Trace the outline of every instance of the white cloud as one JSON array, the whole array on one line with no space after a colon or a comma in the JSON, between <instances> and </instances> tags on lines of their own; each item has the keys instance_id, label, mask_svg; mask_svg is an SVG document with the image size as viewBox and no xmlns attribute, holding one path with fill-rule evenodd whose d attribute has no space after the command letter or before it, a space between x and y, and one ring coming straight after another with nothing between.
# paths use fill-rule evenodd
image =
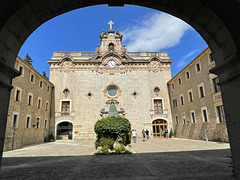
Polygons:
<instances>
[{"instance_id":1,"label":"white cloud","mask_svg":"<svg viewBox=\"0 0 240 180\"><path fill-rule=\"evenodd\" d=\"M187 54L181 59L179 59L181 60L177 62L177 67L183 67L187 65L192 59L192 57L191 60L188 59L194 55L200 51L196 49L195 49L191 51Z\"/></svg>"},{"instance_id":2,"label":"white cloud","mask_svg":"<svg viewBox=\"0 0 240 180\"><path fill-rule=\"evenodd\" d=\"M155 13L150 16L146 18L145 18L135 25L131 26L132 27L127 28L123 31L122 32L124 36L124 43L126 44L128 51L158 51L164 48L176 46L179 43L181 38L186 30L191 29L191 27L187 24L181 20L177 18L167 14L163 13Z\"/></svg>"}]
</instances>

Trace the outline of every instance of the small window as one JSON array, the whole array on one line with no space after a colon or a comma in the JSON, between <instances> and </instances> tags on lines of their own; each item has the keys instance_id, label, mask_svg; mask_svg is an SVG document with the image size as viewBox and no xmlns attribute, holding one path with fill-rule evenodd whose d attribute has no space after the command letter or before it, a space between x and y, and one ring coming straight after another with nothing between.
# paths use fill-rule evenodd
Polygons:
<instances>
[{"instance_id":1,"label":"small window","mask_svg":"<svg viewBox=\"0 0 240 180\"><path fill-rule=\"evenodd\" d=\"M117 89L114 87L110 87L108 90L108 95L111 96L116 96L117 92Z\"/></svg>"},{"instance_id":2,"label":"small window","mask_svg":"<svg viewBox=\"0 0 240 180\"><path fill-rule=\"evenodd\" d=\"M181 78L178 78L178 83L179 85L182 84Z\"/></svg>"},{"instance_id":3,"label":"small window","mask_svg":"<svg viewBox=\"0 0 240 180\"><path fill-rule=\"evenodd\" d=\"M175 87L174 82L172 85L172 89L176 88Z\"/></svg>"},{"instance_id":4,"label":"small window","mask_svg":"<svg viewBox=\"0 0 240 180\"><path fill-rule=\"evenodd\" d=\"M14 99L18 102L20 102L20 97L21 91L17 89L16 92L16 99Z\"/></svg>"},{"instance_id":5,"label":"small window","mask_svg":"<svg viewBox=\"0 0 240 180\"><path fill-rule=\"evenodd\" d=\"M220 123L222 123L226 121L225 119L225 115L223 105L219 106L216 107L217 111L217 114L219 122Z\"/></svg>"},{"instance_id":6,"label":"small window","mask_svg":"<svg viewBox=\"0 0 240 180\"><path fill-rule=\"evenodd\" d=\"M66 98L70 92L68 88L65 88L63 91L63 92L65 96Z\"/></svg>"},{"instance_id":7,"label":"small window","mask_svg":"<svg viewBox=\"0 0 240 180\"><path fill-rule=\"evenodd\" d=\"M203 86L200 86L199 89L200 94L200 98L203 98L204 97L204 93Z\"/></svg>"},{"instance_id":8,"label":"small window","mask_svg":"<svg viewBox=\"0 0 240 180\"><path fill-rule=\"evenodd\" d=\"M41 118L37 117L36 124L36 128L40 128L40 119Z\"/></svg>"},{"instance_id":9,"label":"small window","mask_svg":"<svg viewBox=\"0 0 240 180\"><path fill-rule=\"evenodd\" d=\"M42 88L43 88L43 82L41 80L39 83L39 87Z\"/></svg>"},{"instance_id":10,"label":"small window","mask_svg":"<svg viewBox=\"0 0 240 180\"><path fill-rule=\"evenodd\" d=\"M179 125L178 116L175 116L176 121L176 125Z\"/></svg>"},{"instance_id":11,"label":"small window","mask_svg":"<svg viewBox=\"0 0 240 180\"><path fill-rule=\"evenodd\" d=\"M34 83L34 79L35 79L33 74L31 74L30 76L30 80L33 84Z\"/></svg>"},{"instance_id":12,"label":"small window","mask_svg":"<svg viewBox=\"0 0 240 180\"><path fill-rule=\"evenodd\" d=\"M155 86L154 91L157 95L160 91L160 88L156 87Z\"/></svg>"},{"instance_id":13,"label":"small window","mask_svg":"<svg viewBox=\"0 0 240 180\"><path fill-rule=\"evenodd\" d=\"M217 76L216 78L212 79L213 87L214 93L216 93L220 91L220 86L218 84L219 80Z\"/></svg>"},{"instance_id":14,"label":"small window","mask_svg":"<svg viewBox=\"0 0 240 180\"><path fill-rule=\"evenodd\" d=\"M189 79L190 77L190 72L188 70L186 73L186 79Z\"/></svg>"},{"instance_id":15,"label":"small window","mask_svg":"<svg viewBox=\"0 0 240 180\"><path fill-rule=\"evenodd\" d=\"M47 86L47 92L50 92L50 88L51 87Z\"/></svg>"},{"instance_id":16,"label":"small window","mask_svg":"<svg viewBox=\"0 0 240 180\"><path fill-rule=\"evenodd\" d=\"M44 123L44 129L47 129L47 120L45 120Z\"/></svg>"},{"instance_id":17,"label":"small window","mask_svg":"<svg viewBox=\"0 0 240 180\"><path fill-rule=\"evenodd\" d=\"M26 128L30 128L31 117L29 116L27 116L26 121Z\"/></svg>"},{"instance_id":18,"label":"small window","mask_svg":"<svg viewBox=\"0 0 240 180\"><path fill-rule=\"evenodd\" d=\"M23 67L21 66L19 66L19 71L21 74L22 76L23 74Z\"/></svg>"},{"instance_id":19,"label":"small window","mask_svg":"<svg viewBox=\"0 0 240 180\"><path fill-rule=\"evenodd\" d=\"M208 122L207 108L206 107L202 107L204 108L201 108L202 112L202 118L203 122Z\"/></svg>"},{"instance_id":20,"label":"small window","mask_svg":"<svg viewBox=\"0 0 240 180\"><path fill-rule=\"evenodd\" d=\"M109 51L114 51L114 45L115 44L111 43L109 45Z\"/></svg>"},{"instance_id":21,"label":"small window","mask_svg":"<svg viewBox=\"0 0 240 180\"><path fill-rule=\"evenodd\" d=\"M198 85L199 98L201 99L202 98L205 96L204 88L204 84L202 83Z\"/></svg>"},{"instance_id":22,"label":"small window","mask_svg":"<svg viewBox=\"0 0 240 180\"><path fill-rule=\"evenodd\" d=\"M29 94L28 97L28 105L31 106L32 104L33 99L33 95L31 94Z\"/></svg>"},{"instance_id":23,"label":"small window","mask_svg":"<svg viewBox=\"0 0 240 180\"><path fill-rule=\"evenodd\" d=\"M193 102L192 91L190 91L188 92L189 98L189 102Z\"/></svg>"},{"instance_id":24,"label":"small window","mask_svg":"<svg viewBox=\"0 0 240 180\"><path fill-rule=\"evenodd\" d=\"M163 109L162 104L162 99L154 99L154 112L155 114L159 114L160 113L161 114Z\"/></svg>"},{"instance_id":25,"label":"small window","mask_svg":"<svg viewBox=\"0 0 240 180\"><path fill-rule=\"evenodd\" d=\"M184 100L183 95L180 96L181 104L182 105L184 105Z\"/></svg>"},{"instance_id":26,"label":"small window","mask_svg":"<svg viewBox=\"0 0 240 180\"><path fill-rule=\"evenodd\" d=\"M201 70L201 68L200 63L197 63L196 66L196 72L200 72Z\"/></svg>"},{"instance_id":27,"label":"small window","mask_svg":"<svg viewBox=\"0 0 240 180\"><path fill-rule=\"evenodd\" d=\"M195 112L194 111L190 111L191 121L192 123L196 123L195 114Z\"/></svg>"},{"instance_id":28,"label":"small window","mask_svg":"<svg viewBox=\"0 0 240 180\"><path fill-rule=\"evenodd\" d=\"M38 102L37 107L39 110L42 106L42 99L40 98L38 98Z\"/></svg>"},{"instance_id":29,"label":"small window","mask_svg":"<svg viewBox=\"0 0 240 180\"><path fill-rule=\"evenodd\" d=\"M12 126L13 128L17 128L18 126L18 115L19 114L15 113L13 115L13 121Z\"/></svg>"},{"instance_id":30,"label":"small window","mask_svg":"<svg viewBox=\"0 0 240 180\"><path fill-rule=\"evenodd\" d=\"M64 113L70 113L70 101L62 101L62 106L61 111Z\"/></svg>"},{"instance_id":31,"label":"small window","mask_svg":"<svg viewBox=\"0 0 240 180\"><path fill-rule=\"evenodd\" d=\"M173 100L173 108L176 108L178 106L177 99L177 98Z\"/></svg>"},{"instance_id":32,"label":"small window","mask_svg":"<svg viewBox=\"0 0 240 180\"><path fill-rule=\"evenodd\" d=\"M45 109L45 111L48 111L48 108L49 104L50 103L46 102Z\"/></svg>"}]
</instances>

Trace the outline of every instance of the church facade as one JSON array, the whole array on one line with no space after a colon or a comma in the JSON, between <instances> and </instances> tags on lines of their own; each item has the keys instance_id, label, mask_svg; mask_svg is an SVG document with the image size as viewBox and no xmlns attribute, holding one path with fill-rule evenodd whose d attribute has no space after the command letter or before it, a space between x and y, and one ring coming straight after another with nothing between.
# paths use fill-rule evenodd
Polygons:
<instances>
[{"instance_id":1,"label":"church facade","mask_svg":"<svg viewBox=\"0 0 240 180\"><path fill-rule=\"evenodd\" d=\"M95 52L54 52L52 59L47 61L50 65L50 80L53 84L55 88L55 121L51 121L51 129L56 136L56 139L95 139L94 126L97 120L107 116L110 104L114 103L118 110L118 114L127 118L132 123L132 129L136 129L139 137L143 128L153 132L153 136L157 137L161 137L161 130L172 128L172 123L167 86L167 82L171 79L170 65L172 61L168 56L166 52L128 52L126 48L122 46L122 40L123 36L117 29L116 33L112 28L113 22L109 21L110 29L106 32L104 30L100 36L101 46L97 47Z\"/></svg>"}]
</instances>

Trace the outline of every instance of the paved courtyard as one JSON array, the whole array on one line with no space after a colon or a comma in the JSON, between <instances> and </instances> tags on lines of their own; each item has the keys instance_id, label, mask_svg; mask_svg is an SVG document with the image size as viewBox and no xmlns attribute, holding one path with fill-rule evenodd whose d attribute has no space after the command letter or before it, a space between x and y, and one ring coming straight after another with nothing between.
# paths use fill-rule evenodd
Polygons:
<instances>
[{"instance_id":1,"label":"paved courtyard","mask_svg":"<svg viewBox=\"0 0 240 180\"><path fill-rule=\"evenodd\" d=\"M60 141L29 146L16 150L4 152L2 166L2 179L18 179L24 180L29 179L46 180L65 179L63 180L74 179L151 179L212 179L232 179L232 170L229 166L231 162L229 144L225 143L210 142L180 139L152 139L146 142L139 140L132 145L133 154L115 155L93 155L95 151L94 146L94 141Z\"/></svg>"}]
</instances>

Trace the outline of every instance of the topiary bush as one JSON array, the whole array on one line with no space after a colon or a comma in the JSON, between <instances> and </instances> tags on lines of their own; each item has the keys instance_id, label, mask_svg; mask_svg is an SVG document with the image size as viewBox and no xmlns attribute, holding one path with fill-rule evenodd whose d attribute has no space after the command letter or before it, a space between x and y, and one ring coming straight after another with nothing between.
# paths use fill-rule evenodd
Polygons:
<instances>
[{"instance_id":1,"label":"topiary bush","mask_svg":"<svg viewBox=\"0 0 240 180\"><path fill-rule=\"evenodd\" d=\"M97 139L95 143L95 147L97 150L97 147L101 146L103 147L107 145L109 149L113 150L113 145L115 141L117 142L119 141L122 145L124 147L122 147L118 150L125 151L125 146L123 145L127 145L131 143L131 134L130 132L131 128L131 124L128 119L121 117L115 117L113 118L103 118L97 121L94 127L94 131L95 131L97 135ZM121 152L120 151L116 150L119 152Z\"/></svg>"},{"instance_id":2,"label":"topiary bush","mask_svg":"<svg viewBox=\"0 0 240 180\"><path fill-rule=\"evenodd\" d=\"M130 132L131 128L131 124L128 119L121 117L116 117L114 118L102 118L102 119L97 121L94 127L94 130L98 136L97 138L99 139L102 137L111 138L115 140L117 139L119 135Z\"/></svg>"}]
</instances>

